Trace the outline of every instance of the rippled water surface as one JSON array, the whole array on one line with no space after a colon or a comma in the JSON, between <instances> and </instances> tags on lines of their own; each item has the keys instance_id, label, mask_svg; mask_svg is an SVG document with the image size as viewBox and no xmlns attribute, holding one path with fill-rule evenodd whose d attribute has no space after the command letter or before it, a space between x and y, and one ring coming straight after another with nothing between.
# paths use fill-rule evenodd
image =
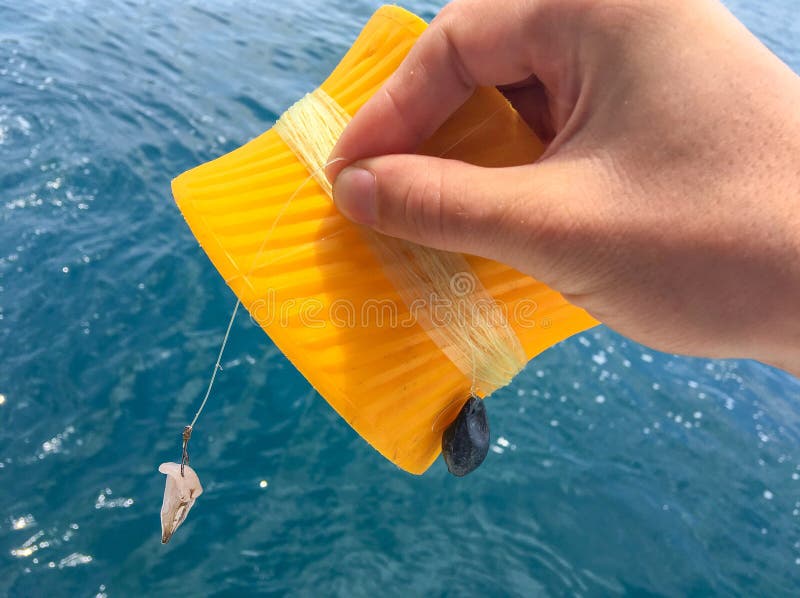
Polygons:
<instances>
[{"instance_id":1,"label":"rippled water surface","mask_svg":"<svg viewBox=\"0 0 800 598\"><path fill-rule=\"evenodd\" d=\"M655 353L602 328L571 339L542 356L490 403L494 444L485 465L467 479L455 480L439 462L422 478L405 475L374 452L347 427L246 317L237 320L219 381L191 448L207 490L170 545L160 546L158 513L164 484L156 465L177 458L178 436L200 398L234 299L197 245L170 197L169 180L183 170L232 149L270 126L280 112L327 75L378 3L370 1L205 2L0 1L0 595L24 596L339 595L343 596L704 594L793 595L800 581L800 383L758 363L693 360ZM796 0L734 0L729 6L795 70L800 69L800 28ZM406 5L429 19L438 4L419 0Z\"/></svg>"}]
</instances>

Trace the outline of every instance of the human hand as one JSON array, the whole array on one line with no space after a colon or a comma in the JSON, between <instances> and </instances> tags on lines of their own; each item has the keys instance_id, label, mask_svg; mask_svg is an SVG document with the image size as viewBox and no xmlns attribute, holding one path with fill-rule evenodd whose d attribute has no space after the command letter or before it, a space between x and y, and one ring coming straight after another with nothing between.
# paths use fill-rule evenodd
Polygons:
<instances>
[{"instance_id":1,"label":"human hand","mask_svg":"<svg viewBox=\"0 0 800 598\"><path fill-rule=\"evenodd\" d=\"M384 87L358 111L331 154L344 159L328 167L336 204L347 217L384 233L441 249L475 254L504 262L543 281L620 333L660 350L703 356L755 358L800 373L800 80L715 0L456 0L440 13ZM499 86L548 147L536 164L490 170L451 160L411 155L479 86Z\"/></svg>"}]
</instances>

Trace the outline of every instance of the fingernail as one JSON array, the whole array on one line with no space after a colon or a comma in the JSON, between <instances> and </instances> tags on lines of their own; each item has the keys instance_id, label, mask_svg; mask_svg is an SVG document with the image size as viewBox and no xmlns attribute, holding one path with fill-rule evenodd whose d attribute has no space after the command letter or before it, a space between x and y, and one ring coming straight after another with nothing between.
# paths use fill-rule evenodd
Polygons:
<instances>
[{"instance_id":1,"label":"fingernail","mask_svg":"<svg viewBox=\"0 0 800 598\"><path fill-rule=\"evenodd\" d=\"M374 174L366 169L355 167L348 167L341 172L335 181L333 195L336 206L347 218L361 224L372 225L376 224L377 214L375 197L376 193L376 179Z\"/></svg>"}]
</instances>

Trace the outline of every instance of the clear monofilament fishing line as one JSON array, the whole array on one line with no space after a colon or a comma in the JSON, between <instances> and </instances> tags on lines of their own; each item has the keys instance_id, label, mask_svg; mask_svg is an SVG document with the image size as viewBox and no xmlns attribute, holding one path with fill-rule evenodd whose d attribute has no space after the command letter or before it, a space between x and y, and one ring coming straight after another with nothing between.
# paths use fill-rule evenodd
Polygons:
<instances>
[{"instance_id":1,"label":"clear monofilament fishing line","mask_svg":"<svg viewBox=\"0 0 800 598\"><path fill-rule=\"evenodd\" d=\"M183 429L182 436L181 476L184 476L185 465L189 462L188 451L188 444L195 425L205 407L216 379L217 374L221 368L221 362L237 312L241 304L241 300L237 300L228 323L226 331L220 346L218 356L213 369L205 395L190 424ZM247 274L250 275L257 266L259 257L266 247L268 242L280 219L288 207L300 191L312 178L316 178L318 172L313 172L304 180L286 201L278 215L277 215L254 257L253 262ZM322 171L329 166L345 158L336 158L318 167Z\"/></svg>"}]
</instances>

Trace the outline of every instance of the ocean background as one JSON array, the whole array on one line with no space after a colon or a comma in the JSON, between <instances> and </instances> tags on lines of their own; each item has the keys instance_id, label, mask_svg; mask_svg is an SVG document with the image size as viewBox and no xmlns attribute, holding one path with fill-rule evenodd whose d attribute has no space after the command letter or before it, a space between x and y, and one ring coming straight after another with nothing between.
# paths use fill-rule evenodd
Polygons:
<instances>
[{"instance_id":1,"label":"ocean background","mask_svg":"<svg viewBox=\"0 0 800 598\"><path fill-rule=\"evenodd\" d=\"M243 313L237 319L212 398L196 429L190 452L206 491L169 545L160 545L159 515L164 479L156 470L160 462L179 459L179 436L200 400L235 299L192 237L170 195L170 179L190 167L227 152L268 128L286 107L325 78L380 2L362 0L261 2L0 0L0 596L416 596L797 595L800 582L800 381L759 363L689 359L652 351L601 327L573 338L538 357L513 384L490 399L493 446L483 467L465 479L451 478L440 460L423 477L408 476L378 455L347 426ZM795 71L800 70L800 22L798 0L729 0L731 10ZM430 20L442 3L408 0L403 5Z\"/></svg>"}]
</instances>

